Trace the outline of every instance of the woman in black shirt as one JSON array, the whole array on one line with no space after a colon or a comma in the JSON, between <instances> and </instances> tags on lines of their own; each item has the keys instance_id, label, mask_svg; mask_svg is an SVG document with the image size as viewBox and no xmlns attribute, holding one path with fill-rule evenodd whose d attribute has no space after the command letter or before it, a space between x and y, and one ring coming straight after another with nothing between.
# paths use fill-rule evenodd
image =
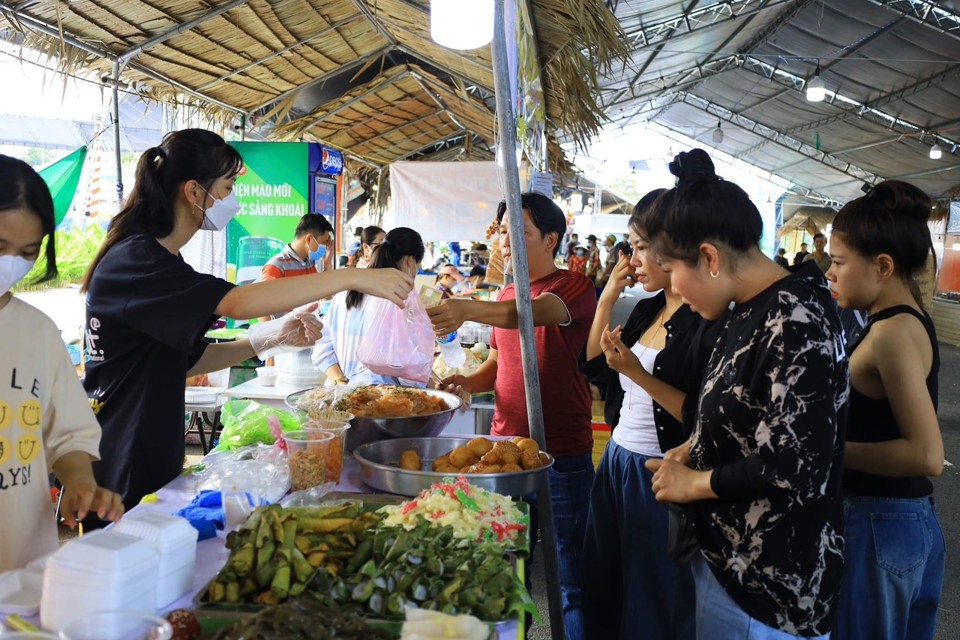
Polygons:
<instances>
[{"instance_id":1,"label":"woman in black shirt","mask_svg":"<svg viewBox=\"0 0 960 640\"><path fill-rule=\"evenodd\" d=\"M661 189L648 193L635 207L629 226L633 251L619 259L601 295L586 349L587 361L580 369L604 394L607 423L616 428L603 453L591 493L582 563L584 625L586 638L635 638L641 628L646 637L666 640L695 638L692 612L694 604L693 580L689 567L678 567L667 553L668 529L667 507L657 502L651 490L652 473L643 466L648 459L660 459L665 452L685 442L690 433L681 420L686 399L695 400L715 336L712 325L690 310L671 289L669 276L662 271L647 247L646 219L656 198L666 191ZM611 312L622 291L637 284L658 295L639 301L622 329L610 329Z\"/></svg>"},{"instance_id":2,"label":"woman in black shirt","mask_svg":"<svg viewBox=\"0 0 960 640\"><path fill-rule=\"evenodd\" d=\"M941 475L944 465L944 448L936 412L939 353L933 323L913 294L914 276L922 271L932 248L927 222L932 201L916 187L896 180L877 184L870 194L844 205L834 221L831 248L832 265L827 274L839 304L846 309L866 309L870 319L850 349L851 396L843 480L846 548L845 569L834 637L843 640L933 639L944 574L945 549L944 540L931 495L934 489L928 477Z\"/></svg>"},{"instance_id":3,"label":"woman in black shirt","mask_svg":"<svg viewBox=\"0 0 960 640\"><path fill-rule=\"evenodd\" d=\"M146 151L138 163L136 184L122 210L111 221L106 241L88 270L83 286L86 293L86 368L83 383L102 428L101 460L93 465L98 483L121 494L127 510L138 504L143 496L159 489L182 471L184 452L183 428L185 379L189 376L219 370L255 356L266 357L279 345L310 346L319 338L319 324L309 308L251 328L250 339L209 346L202 338L218 315L246 319L282 313L342 290L355 289L401 303L412 288L413 278L396 270L339 270L236 287L223 279L193 271L178 252L201 229L222 230L241 207L231 191L243 161L237 151L216 134L198 128L169 133L160 145Z\"/></svg>"},{"instance_id":4,"label":"woman in black shirt","mask_svg":"<svg viewBox=\"0 0 960 640\"><path fill-rule=\"evenodd\" d=\"M704 377L693 434L687 444L668 453L664 461L648 460L658 501L693 503L700 554L693 562L698 639L821 637L829 633L841 578L843 546L840 483L848 374L841 327L823 275L815 265L804 265L793 275L767 257L759 249L762 224L759 212L742 189L717 177L707 153L697 149L679 155L670 166L679 184L659 200L661 228L649 230L674 289L703 317L721 320L721 329Z\"/></svg>"}]
</instances>

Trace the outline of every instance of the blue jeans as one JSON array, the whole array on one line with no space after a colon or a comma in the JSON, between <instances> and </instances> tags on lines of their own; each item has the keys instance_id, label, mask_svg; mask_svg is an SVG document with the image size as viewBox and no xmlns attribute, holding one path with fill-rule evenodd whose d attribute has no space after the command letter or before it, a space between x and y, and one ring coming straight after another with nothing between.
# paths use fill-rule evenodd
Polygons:
<instances>
[{"instance_id":1,"label":"blue jeans","mask_svg":"<svg viewBox=\"0 0 960 640\"><path fill-rule=\"evenodd\" d=\"M591 453L573 456L556 456L554 466L548 471L559 562L559 574L565 627L567 640L584 640L580 571L580 560L583 544L585 525L590 493L595 475ZM538 517L534 495L525 498L531 505L531 526L535 543L538 526Z\"/></svg>"},{"instance_id":2,"label":"blue jeans","mask_svg":"<svg viewBox=\"0 0 960 640\"><path fill-rule=\"evenodd\" d=\"M582 561L584 627L587 638L608 640L642 638L694 640L695 634L693 577L689 567L679 567L667 553L667 508L656 500L651 488L652 473L643 466L648 457L631 452L611 440L606 446L591 493Z\"/></svg>"},{"instance_id":3,"label":"blue jeans","mask_svg":"<svg viewBox=\"0 0 960 640\"><path fill-rule=\"evenodd\" d=\"M770 627L751 617L729 597L700 553L697 553L691 563L696 589L696 640L795 640L800 637ZM831 637L829 633L810 640L827 640Z\"/></svg>"},{"instance_id":4,"label":"blue jeans","mask_svg":"<svg viewBox=\"0 0 960 640\"><path fill-rule=\"evenodd\" d=\"M840 640L933 640L935 633L937 612L944 578L945 542L934 506L929 498L909 499L866 497L844 499L845 521L845 566L834 636Z\"/></svg>"}]
</instances>

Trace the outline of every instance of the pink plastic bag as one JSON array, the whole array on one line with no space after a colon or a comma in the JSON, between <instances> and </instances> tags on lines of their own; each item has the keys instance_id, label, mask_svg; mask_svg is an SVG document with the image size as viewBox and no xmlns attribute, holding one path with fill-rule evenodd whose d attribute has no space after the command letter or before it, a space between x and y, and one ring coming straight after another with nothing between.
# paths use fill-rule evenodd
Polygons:
<instances>
[{"instance_id":1,"label":"pink plastic bag","mask_svg":"<svg viewBox=\"0 0 960 640\"><path fill-rule=\"evenodd\" d=\"M407 298L403 310L389 302L381 301L374 313L371 323L357 354L358 360L376 374L424 382L429 380L433 365L435 340L432 327L422 302L414 290Z\"/></svg>"}]
</instances>

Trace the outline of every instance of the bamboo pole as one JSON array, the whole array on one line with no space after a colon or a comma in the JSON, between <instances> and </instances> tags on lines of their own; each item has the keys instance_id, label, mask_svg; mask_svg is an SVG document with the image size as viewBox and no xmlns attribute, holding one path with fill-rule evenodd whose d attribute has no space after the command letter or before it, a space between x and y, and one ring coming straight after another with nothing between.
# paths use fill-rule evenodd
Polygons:
<instances>
[{"instance_id":1,"label":"bamboo pole","mask_svg":"<svg viewBox=\"0 0 960 640\"><path fill-rule=\"evenodd\" d=\"M530 436L539 443L541 449L546 450L545 430L540 392L539 373L534 330L527 250L524 241L524 220L521 207L521 192L516 155L516 118L512 101L504 19L504 0L495 0L494 35L491 47L495 87L496 108L503 182L506 186L506 197L510 234L517 241L510 244L519 324L521 354L524 374L524 384ZM546 575L551 637L555 640L566 640L560 587L558 554L548 471L544 470L538 477L537 506L543 546L544 566Z\"/></svg>"}]
</instances>

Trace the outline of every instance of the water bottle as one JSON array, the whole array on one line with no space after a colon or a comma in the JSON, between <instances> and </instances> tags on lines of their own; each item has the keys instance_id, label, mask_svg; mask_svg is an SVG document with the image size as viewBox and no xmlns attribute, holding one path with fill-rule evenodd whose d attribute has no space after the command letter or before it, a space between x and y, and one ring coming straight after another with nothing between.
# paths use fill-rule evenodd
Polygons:
<instances>
[{"instance_id":1,"label":"water bottle","mask_svg":"<svg viewBox=\"0 0 960 640\"><path fill-rule=\"evenodd\" d=\"M437 342L445 364L449 369L456 369L462 366L465 361L465 354L463 349L460 344L457 332L455 331L446 335L437 337Z\"/></svg>"}]
</instances>

